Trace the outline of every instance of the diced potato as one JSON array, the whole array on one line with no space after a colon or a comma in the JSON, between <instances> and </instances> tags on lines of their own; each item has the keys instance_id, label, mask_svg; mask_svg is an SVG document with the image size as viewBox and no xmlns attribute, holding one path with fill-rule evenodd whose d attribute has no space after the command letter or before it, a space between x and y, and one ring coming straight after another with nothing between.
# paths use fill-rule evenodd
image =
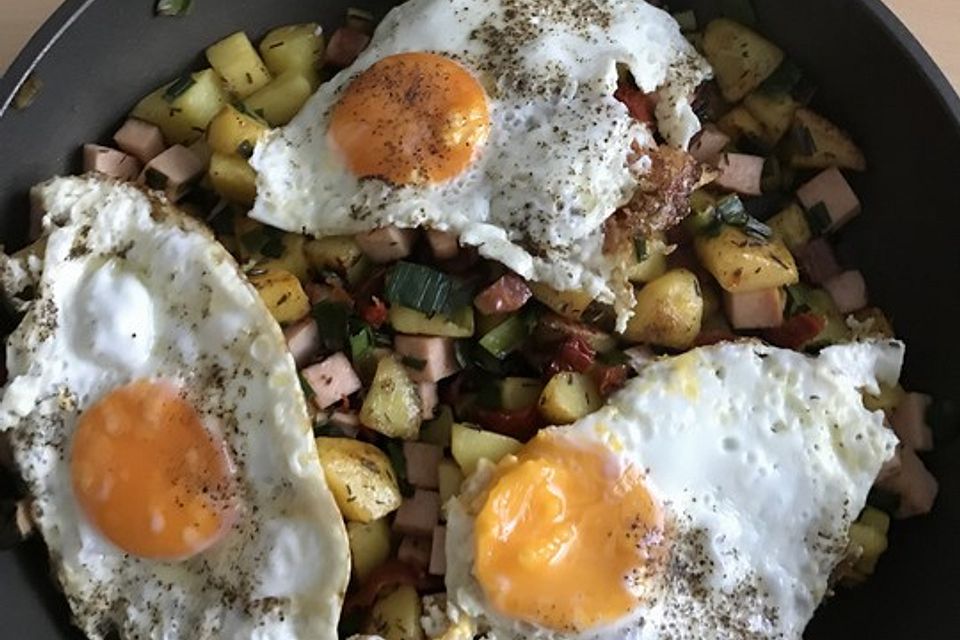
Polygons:
<instances>
[{"instance_id":1,"label":"diced potato","mask_svg":"<svg viewBox=\"0 0 960 640\"><path fill-rule=\"evenodd\" d=\"M166 84L141 100L131 112L132 116L157 125L161 130L167 143L188 145L202 136L210 122L229 100L217 74L211 69L206 69Z\"/></svg>"},{"instance_id":2,"label":"diced potato","mask_svg":"<svg viewBox=\"0 0 960 640\"><path fill-rule=\"evenodd\" d=\"M391 437L413 440L417 438L422 420L419 397L416 386L411 380L403 365L394 357L383 357L379 362L374 377L360 411L359 417L362 425Z\"/></svg>"},{"instance_id":3,"label":"diced potato","mask_svg":"<svg viewBox=\"0 0 960 640\"><path fill-rule=\"evenodd\" d=\"M381 518L400 507L402 498L394 471L388 458L381 450L371 444L350 438L320 437L315 440L326 480L341 512L346 520L368 522Z\"/></svg>"},{"instance_id":4,"label":"diced potato","mask_svg":"<svg viewBox=\"0 0 960 640\"><path fill-rule=\"evenodd\" d=\"M246 159L250 157L256 144L268 128L266 124L253 116L242 112L232 105L225 105L210 122L206 134L208 143L212 151L227 155L239 155Z\"/></svg>"},{"instance_id":5,"label":"diced potato","mask_svg":"<svg viewBox=\"0 0 960 640\"><path fill-rule=\"evenodd\" d=\"M391 528L385 517L368 522L351 521L346 524L352 561L353 575L361 583L378 567L384 563L390 556L391 550Z\"/></svg>"},{"instance_id":6,"label":"diced potato","mask_svg":"<svg viewBox=\"0 0 960 640\"><path fill-rule=\"evenodd\" d=\"M315 22L278 27L269 32L260 43L259 48L261 56L270 72L275 76L291 70L299 72L310 81L311 86L314 90L319 84L319 69L322 64L325 44L320 26Z\"/></svg>"},{"instance_id":7,"label":"diced potato","mask_svg":"<svg viewBox=\"0 0 960 640\"><path fill-rule=\"evenodd\" d=\"M777 69L784 59L784 52L775 45L750 29L730 19L722 18L710 22L705 29L703 43L704 54L713 67L718 84L725 99L729 102L736 102L755 89Z\"/></svg>"},{"instance_id":8,"label":"diced potato","mask_svg":"<svg viewBox=\"0 0 960 640\"><path fill-rule=\"evenodd\" d=\"M364 629L364 633L377 635L384 640L423 640L424 636L420 621L422 610L420 597L415 588L407 584L402 584L378 597L371 610Z\"/></svg>"},{"instance_id":9,"label":"diced potato","mask_svg":"<svg viewBox=\"0 0 960 640\"><path fill-rule=\"evenodd\" d=\"M793 123L795 115L800 105L788 94L770 94L761 90L753 92L744 98L743 105L762 126L765 132L765 140L771 146L776 145L790 129Z\"/></svg>"},{"instance_id":10,"label":"diced potato","mask_svg":"<svg viewBox=\"0 0 960 640\"><path fill-rule=\"evenodd\" d=\"M854 565L854 570L861 575L869 576L874 573L880 557L887 548L888 541L884 533L866 524L860 522L856 522L851 525L850 532L850 538L851 546L860 550L860 554Z\"/></svg>"},{"instance_id":11,"label":"diced potato","mask_svg":"<svg viewBox=\"0 0 960 640\"><path fill-rule=\"evenodd\" d=\"M269 311L280 324L286 324L294 322L306 316L310 309L309 300L298 278L290 272L282 269L269 269L257 268L248 274L249 280L258 291Z\"/></svg>"},{"instance_id":12,"label":"diced potato","mask_svg":"<svg viewBox=\"0 0 960 640\"><path fill-rule=\"evenodd\" d=\"M252 205L256 197L257 189L256 182L257 176L255 171L244 158L238 155L227 155L220 153L215 153L211 156L208 175L212 188L225 199L238 204L248 206Z\"/></svg>"},{"instance_id":13,"label":"diced potato","mask_svg":"<svg viewBox=\"0 0 960 640\"><path fill-rule=\"evenodd\" d=\"M392 305L389 310L389 321L395 331L406 334L461 338L473 336L475 331L474 310L470 305L461 308L449 315L439 314L428 316L420 311L397 305Z\"/></svg>"},{"instance_id":14,"label":"diced potato","mask_svg":"<svg viewBox=\"0 0 960 640\"><path fill-rule=\"evenodd\" d=\"M721 131L729 136L734 143L745 137L749 140L759 143L766 144L767 134L762 124L743 106L737 106L722 117L717 122L717 126Z\"/></svg>"},{"instance_id":15,"label":"diced potato","mask_svg":"<svg viewBox=\"0 0 960 640\"><path fill-rule=\"evenodd\" d=\"M866 170L866 160L863 153L848 134L823 117L806 108L797 110L794 120L794 147L790 156L790 164L796 168L815 169L839 168L860 171ZM798 142L801 138L806 142ZM810 148L802 148L807 144Z\"/></svg>"},{"instance_id":16,"label":"diced potato","mask_svg":"<svg viewBox=\"0 0 960 640\"><path fill-rule=\"evenodd\" d=\"M283 269L292 273L302 282L308 282L312 273L305 254L305 246L307 239L299 234L288 233L265 225L241 213L234 217L234 234L238 241L238 252L242 260L254 262L257 267L269 269L276 268Z\"/></svg>"},{"instance_id":17,"label":"diced potato","mask_svg":"<svg viewBox=\"0 0 960 640\"><path fill-rule=\"evenodd\" d=\"M582 291L558 291L542 283L530 282L529 285L536 299L557 313L570 319L579 320L582 315L593 301L593 297Z\"/></svg>"},{"instance_id":18,"label":"diced potato","mask_svg":"<svg viewBox=\"0 0 960 640\"><path fill-rule=\"evenodd\" d=\"M704 311L704 303L697 276L685 269L675 269L648 284L637 293L634 313L623 335L629 341L679 349L689 348L700 331Z\"/></svg>"},{"instance_id":19,"label":"diced potato","mask_svg":"<svg viewBox=\"0 0 960 640\"><path fill-rule=\"evenodd\" d=\"M522 443L512 438L488 431L484 431L470 425L457 423L453 425L451 437L451 449L453 457L459 465L465 476L469 476L475 471L480 460L485 459L495 463L506 455L515 453L522 447Z\"/></svg>"},{"instance_id":20,"label":"diced potato","mask_svg":"<svg viewBox=\"0 0 960 640\"><path fill-rule=\"evenodd\" d=\"M577 372L561 372L553 376L544 388L539 398L538 403L540 412L550 423L560 425L569 424L599 409L602 405L602 400L592 379L585 375Z\"/></svg>"},{"instance_id":21,"label":"diced potato","mask_svg":"<svg viewBox=\"0 0 960 640\"><path fill-rule=\"evenodd\" d=\"M244 32L237 32L212 45L206 49L206 57L210 64L223 80L228 91L242 99L254 93L267 84L271 79L270 73Z\"/></svg>"},{"instance_id":22,"label":"diced potato","mask_svg":"<svg viewBox=\"0 0 960 640\"><path fill-rule=\"evenodd\" d=\"M329 236L324 238L308 240L304 248L307 259L311 266L317 271L330 270L345 275L363 258L363 254L353 236Z\"/></svg>"},{"instance_id":23,"label":"diced potato","mask_svg":"<svg viewBox=\"0 0 960 640\"><path fill-rule=\"evenodd\" d=\"M503 410L510 411L524 409L536 404L543 389L543 385L539 379L515 377L505 377L500 384L500 405Z\"/></svg>"},{"instance_id":24,"label":"diced potato","mask_svg":"<svg viewBox=\"0 0 960 640\"><path fill-rule=\"evenodd\" d=\"M438 491L440 495L441 505L445 505L451 497L457 495L464 480L464 475L458 463L453 460L447 459L443 459L438 466Z\"/></svg>"},{"instance_id":25,"label":"diced potato","mask_svg":"<svg viewBox=\"0 0 960 640\"><path fill-rule=\"evenodd\" d=\"M723 289L734 293L754 291L796 284L799 280L799 273L794 259L783 240L776 236L769 240L757 239L747 235L742 229L726 225L716 236L702 235L696 238L695 245L698 256L702 264L716 279Z\"/></svg>"},{"instance_id":26,"label":"diced potato","mask_svg":"<svg viewBox=\"0 0 960 640\"><path fill-rule=\"evenodd\" d=\"M437 410L436 417L422 424L420 432L420 439L424 442L442 447L446 447L450 446L452 426L454 421L452 408L448 405L440 405Z\"/></svg>"},{"instance_id":27,"label":"diced potato","mask_svg":"<svg viewBox=\"0 0 960 640\"><path fill-rule=\"evenodd\" d=\"M281 240L282 246L282 254L277 258L266 257L257 262L257 267L271 269L284 269L294 274L302 282L309 281L310 270L304 254L305 237L298 234L284 233Z\"/></svg>"},{"instance_id":28,"label":"diced potato","mask_svg":"<svg viewBox=\"0 0 960 640\"><path fill-rule=\"evenodd\" d=\"M248 110L266 120L273 127L286 125L297 113L312 93L312 88L309 80L301 74L292 70L284 73L275 78L255 93L245 99L244 104Z\"/></svg>"},{"instance_id":29,"label":"diced potato","mask_svg":"<svg viewBox=\"0 0 960 640\"><path fill-rule=\"evenodd\" d=\"M797 202L791 202L787 207L766 222L779 238L784 242L791 252L796 252L812 240L813 235L803 209Z\"/></svg>"}]
</instances>

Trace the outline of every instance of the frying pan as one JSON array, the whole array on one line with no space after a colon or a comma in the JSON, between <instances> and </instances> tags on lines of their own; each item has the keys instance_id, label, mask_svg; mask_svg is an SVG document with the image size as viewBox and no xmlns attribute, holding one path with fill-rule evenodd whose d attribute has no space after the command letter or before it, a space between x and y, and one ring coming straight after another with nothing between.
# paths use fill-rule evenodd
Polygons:
<instances>
[{"instance_id":1,"label":"frying pan","mask_svg":"<svg viewBox=\"0 0 960 640\"><path fill-rule=\"evenodd\" d=\"M960 296L960 99L911 35L878 0L760 0L755 3L763 31L784 47L821 88L814 106L853 132L869 158L870 171L852 178L864 204L864 214L845 229L838 242L841 259L867 273L872 301L892 315L899 333L908 343L905 386L960 402ZM154 0L67 0L31 41L0 82L0 239L9 249L21 245L26 233L28 187L52 175L77 170L77 150L83 142L106 140L138 98L187 67L202 64L198 55L206 45L241 28L256 37L277 24L313 20L334 28L349 4L339 0L314 3L297 0L197 0L193 14L183 18L154 18ZM895 524L875 578L857 590L842 591L823 606L807 632L808 639L954 639L960 637L960 441L930 454L926 461L940 481L941 493L932 515ZM0 553L0 636L43 640L81 637L69 626L66 605L48 577L43 545L36 540L15 551ZM16 89L31 71L44 83L34 103L23 111L9 107ZM705 14L716 13L718 1L671 2L678 9L694 5ZM349 3L383 14L390 3L353 1Z\"/></svg>"}]
</instances>

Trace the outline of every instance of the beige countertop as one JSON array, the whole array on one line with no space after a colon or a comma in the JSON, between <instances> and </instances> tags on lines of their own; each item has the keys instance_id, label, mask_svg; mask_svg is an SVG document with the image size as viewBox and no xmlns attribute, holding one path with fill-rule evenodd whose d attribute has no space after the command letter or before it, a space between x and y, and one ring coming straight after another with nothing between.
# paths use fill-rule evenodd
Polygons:
<instances>
[{"instance_id":1,"label":"beige countertop","mask_svg":"<svg viewBox=\"0 0 960 640\"><path fill-rule=\"evenodd\" d=\"M950 77L956 87L960 90L960 0L885 0L911 29ZM61 0L0 0L0 72L4 71L17 52L43 20L48 16Z\"/></svg>"}]
</instances>

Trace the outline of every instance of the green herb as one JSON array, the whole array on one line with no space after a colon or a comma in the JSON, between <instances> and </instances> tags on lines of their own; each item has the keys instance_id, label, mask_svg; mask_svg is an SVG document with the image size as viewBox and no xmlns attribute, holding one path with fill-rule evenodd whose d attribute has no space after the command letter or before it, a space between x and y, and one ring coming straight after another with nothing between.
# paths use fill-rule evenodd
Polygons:
<instances>
[{"instance_id":1,"label":"green herb","mask_svg":"<svg viewBox=\"0 0 960 640\"><path fill-rule=\"evenodd\" d=\"M305 398L309 402L314 398L315 394L314 390L301 373L298 373L298 377L299 383L304 394Z\"/></svg>"},{"instance_id":2,"label":"green herb","mask_svg":"<svg viewBox=\"0 0 960 640\"><path fill-rule=\"evenodd\" d=\"M364 324L361 328L350 335L349 340L352 361L355 363L359 362L366 358L372 352L374 345L374 338L373 331L368 325Z\"/></svg>"},{"instance_id":3,"label":"green herb","mask_svg":"<svg viewBox=\"0 0 960 640\"><path fill-rule=\"evenodd\" d=\"M148 187L153 190L163 190L166 188L168 181L168 176L161 172L149 166L144 173L145 182Z\"/></svg>"},{"instance_id":4,"label":"green herb","mask_svg":"<svg viewBox=\"0 0 960 640\"><path fill-rule=\"evenodd\" d=\"M743 230L746 235L758 240L769 241L773 236L773 230L768 226L750 215L743 226Z\"/></svg>"},{"instance_id":5,"label":"green herb","mask_svg":"<svg viewBox=\"0 0 960 640\"><path fill-rule=\"evenodd\" d=\"M792 316L810 311L811 309L811 304L809 296L809 289L803 285L793 285L786 287L787 299L787 315Z\"/></svg>"},{"instance_id":6,"label":"green herb","mask_svg":"<svg viewBox=\"0 0 960 640\"><path fill-rule=\"evenodd\" d=\"M187 75L182 76L169 85L163 94L163 98L167 103L172 103L189 90L195 83L195 81L191 75L187 73Z\"/></svg>"},{"instance_id":7,"label":"green herb","mask_svg":"<svg viewBox=\"0 0 960 640\"><path fill-rule=\"evenodd\" d=\"M237 150L237 154L244 158L248 159L252 157L254 151L254 147L252 143L248 140L244 140L239 143Z\"/></svg>"},{"instance_id":8,"label":"green herb","mask_svg":"<svg viewBox=\"0 0 960 640\"><path fill-rule=\"evenodd\" d=\"M819 202L806 210L806 214L807 220L812 232L816 235L821 235L827 231L832 224L832 219L826 206L823 202Z\"/></svg>"},{"instance_id":9,"label":"green herb","mask_svg":"<svg viewBox=\"0 0 960 640\"><path fill-rule=\"evenodd\" d=\"M729 195L717 202L716 207L716 214L721 221L732 226L743 226L748 221L749 217L741 199L736 195Z\"/></svg>"},{"instance_id":10,"label":"green herb","mask_svg":"<svg viewBox=\"0 0 960 640\"><path fill-rule=\"evenodd\" d=\"M523 346L530 334L530 328L521 315L517 314L510 317L483 336L478 344L500 361Z\"/></svg>"},{"instance_id":11,"label":"green herb","mask_svg":"<svg viewBox=\"0 0 960 640\"><path fill-rule=\"evenodd\" d=\"M155 9L156 16L180 16L187 15L192 10L193 0L158 0Z\"/></svg>"},{"instance_id":12,"label":"green herb","mask_svg":"<svg viewBox=\"0 0 960 640\"><path fill-rule=\"evenodd\" d=\"M384 296L388 302L411 308L429 315L439 313L448 314L471 303L473 289L464 281L426 266L407 262L400 262L387 273L384 292Z\"/></svg>"},{"instance_id":13,"label":"green herb","mask_svg":"<svg viewBox=\"0 0 960 640\"><path fill-rule=\"evenodd\" d=\"M414 491L408 480L405 457L403 451L403 445L399 442L390 438L384 444L383 448L389 459L396 475L401 494L405 497L409 497L413 495Z\"/></svg>"},{"instance_id":14,"label":"green herb","mask_svg":"<svg viewBox=\"0 0 960 640\"><path fill-rule=\"evenodd\" d=\"M695 12L692 10L688 10L673 14L673 17L680 27L682 33L696 32L698 28L698 24Z\"/></svg>"},{"instance_id":15,"label":"green herb","mask_svg":"<svg viewBox=\"0 0 960 640\"><path fill-rule=\"evenodd\" d=\"M648 259L649 255L646 238L641 236L639 236L634 239L634 249L637 262L641 263Z\"/></svg>"},{"instance_id":16,"label":"green herb","mask_svg":"<svg viewBox=\"0 0 960 640\"><path fill-rule=\"evenodd\" d=\"M327 301L322 301L313 306L312 315L321 329L320 333L321 343L324 349L329 352L343 351L346 347L348 342L348 325L350 313L348 307L343 303Z\"/></svg>"},{"instance_id":17,"label":"green herb","mask_svg":"<svg viewBox=\"0 0 960 640\"><path fill-rule=\"evenodd\" d=\"M784 59L780 66L760 85L759 91L768 95L774 96L778 95L791 94L803 78L802 70L791 59Z\"/></svg>"},{"instance_id":18,"label":"green herb","mask_svg":"<svg viewBox=\"0 0 960 640\"><path fill-rule=\"evenodd\" d=\"M750 27L757 27L759 24L754 7L751 0L719 0L718 4L722 15Z\"/></svg>"},{"instance_id":19,"label":"green herb","mask_svg":"<svg viewBox=\"0 0 960 640\"><path fill-rule=\"evenodd\" d=\"M427 361L423 359L416 358L411 356L406 355L401 357L401 362L404 366L408 367L417 371L421 371L427 366Z\"/></svg>"}]
</instances>

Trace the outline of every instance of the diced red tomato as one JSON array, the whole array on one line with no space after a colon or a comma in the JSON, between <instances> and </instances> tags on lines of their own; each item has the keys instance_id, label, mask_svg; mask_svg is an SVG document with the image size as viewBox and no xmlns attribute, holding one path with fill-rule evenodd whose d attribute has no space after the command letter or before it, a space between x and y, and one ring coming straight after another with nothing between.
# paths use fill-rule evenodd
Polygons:
<instances>
[{"instance_id":1,"label":"diced red tomato","mask_svg":"<svg viewBox=\"0 0 960 640\"><path fill-rule=\"evenodd\" d=\"M625 82L621 82L613 96L623 103L628 109L632 117L639 121L649 124L654 122L653 112L654 112L653 104L649 96L630 83Z\"/></svg>"},{"instance_id":2,"label":"diced red tomato","mask_svg":"<svg viewBox=\"0 0 960 640\"><path fill-rule=\"evenodd\" d=\"M546 372L550 376L563 371L574 371L582 373L588 371L595 361L596 351L582 338L571 334L560 345L554 357L548 365Z\"/></svg>"},{"instance_id":3,"label":"diced red tomato","mask_svg":"<svg viewBox=\"0 0 960 640\"><path fill-rule=\"evenodd\" d=\"M393 558L376 569L372 571L359 588L347 597L344 603L344 612L360 609L368 609L373 606L378 596L384 591L400 585L419 585L426 575L423 571Z\"/></svg>"},{"instance_id":4,"label":"diced red tomato","mask_svg":"<svg viewBox=\"0 0 960 640\"><path fill-rule=\"evenodd\" d=\"M474 418L478 424L484 428L525 442L534 435L540 427L545 424L536 406L532 405L527 408L509 411L505 410L493 410L481 408L476 408Z\"/></svg>"},{"instance_id":5,"label":"diced red tomato","mask_svg":"<svg viewBox=\"0 0 960 640\"><path fill-rule=\"evenodd\" d=\"M818 314L812 313L801 313L786 320L782 326L767 330L762 334L765 340L776 346L791 349L799 349L818 336L826 328L827 322L826 318Z\"/></svg>"},{"instance_id":6,"label":"diced red tomato","mask_svg":"<svg viewBox=\"0 0 960 640\"><path fill-rule=\"evenodd\" d=\"M388 319L388 309L386 304L376 296L372 296L370 302L361 305L360 314L363 320L375 328L379 329Z\"/></svg>"},{"instance_id":7,"label":"diced red tomato","mask_svg":"<svg viewBox=\"0 0 960 640\"><path fill-rule=\"evenodd\" d=\"M627 365L610 365L596 364L590 372L591 376L594 380L600 395L605 398L621 388L625 383L627 378L628 370Z\"/></svg>"}]
</instances>

